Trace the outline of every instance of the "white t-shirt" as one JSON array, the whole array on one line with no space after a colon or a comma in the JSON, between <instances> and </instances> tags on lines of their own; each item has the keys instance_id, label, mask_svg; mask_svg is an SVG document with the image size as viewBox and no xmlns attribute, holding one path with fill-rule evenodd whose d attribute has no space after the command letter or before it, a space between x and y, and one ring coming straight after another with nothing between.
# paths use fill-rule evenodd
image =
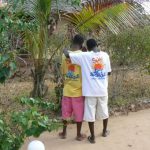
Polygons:
<instances>
[{"instance_id":1,"label":"white t-shirt","mask_svg":"<svg viewBox=\"0 0 150 150\"><path fill-rule=\"evenodd\" d=\"M111 72L111 68L109 56L106 52L100 51L101 52L96 52L91 51L91 52L74 53L70 53L70 58L73 64L76 64L81 66L82 74L82 90L83 96L96 97L108 96L108 72Z\"/></svg>"}]
</instances>

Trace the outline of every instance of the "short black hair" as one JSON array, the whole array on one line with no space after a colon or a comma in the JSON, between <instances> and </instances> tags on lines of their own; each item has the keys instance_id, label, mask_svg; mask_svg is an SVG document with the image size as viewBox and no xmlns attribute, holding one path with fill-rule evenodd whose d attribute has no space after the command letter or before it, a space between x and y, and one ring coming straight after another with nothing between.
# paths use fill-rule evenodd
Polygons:
<instances>
[{"instance_id":1,"label":"short black hair","mask_svg":"<svg viewBox=\"0 0 150 150\"><path fill-rule=\"evenodd\" d=\"M92 50L94 48L98 46L98 45L95 39L89 39L89 41L88 39L86 43L88 50Z\"/></svg>"},{"instance_id":2,"label":"short black hair","mask_svg":"<svg viewBox=\"0 0 150 150\"><path fill-rule=\"evenodd\" d=\"M84 42L84 40L83 36L82 36L78 34L76 35L75 35L72 41L72 44L78 45L82 46Z\"/></svg>"}]
</instances>

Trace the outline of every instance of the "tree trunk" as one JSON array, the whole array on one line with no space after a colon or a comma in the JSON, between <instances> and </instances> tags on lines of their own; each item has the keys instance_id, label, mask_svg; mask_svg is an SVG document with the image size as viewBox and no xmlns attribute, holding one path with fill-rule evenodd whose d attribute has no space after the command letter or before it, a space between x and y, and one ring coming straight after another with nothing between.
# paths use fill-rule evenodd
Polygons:
<instances>
[{"instance_id":1,"label":"tree trunk","mask_svg":"<svg viewBox=\"0 0 150 150\"><path fill-rule=\"evenodd\" d=\"M33 70L31 70L32 72L34 82L33 83L33 89L32 94L31 92L32 97L40 97L38 98L45 97L43 96L47 93L48 87L45 86L45 79L46 67L42 64L38 65L40 64L36 65L35 66L34 72Z\"/></svg>"}]
</instances>

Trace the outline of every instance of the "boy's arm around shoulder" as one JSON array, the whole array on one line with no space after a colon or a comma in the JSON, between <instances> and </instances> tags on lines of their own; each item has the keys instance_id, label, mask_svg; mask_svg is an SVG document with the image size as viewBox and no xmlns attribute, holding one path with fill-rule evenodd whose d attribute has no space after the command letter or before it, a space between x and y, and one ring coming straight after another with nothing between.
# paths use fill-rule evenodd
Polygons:
<instances>
[{"instance_id":1,"label":"boy's arm around shoulder","mask_svg":"<svg viewBox=\"0 0 150 150\"><path fill-rule=\"evenodd\" d=\"M70 57L68 49L65 48L63 51L63 53L65 57L70 59Z\"/></svg>"},{"instance_id":2,"label":"boy's arm around shoulder","mask_svg":"<svg viewBox=\"0 0 150 150\"><path fill-rule=\"evenodd\" d=\"M69 58L71 60L72 64L80 65L81 67L82 61L82 54L85 52L82 52L82 51L78 53L72 52L70 52L66 49L64 49L63 52L66 58Z\"/></svg>"}]
</instances>

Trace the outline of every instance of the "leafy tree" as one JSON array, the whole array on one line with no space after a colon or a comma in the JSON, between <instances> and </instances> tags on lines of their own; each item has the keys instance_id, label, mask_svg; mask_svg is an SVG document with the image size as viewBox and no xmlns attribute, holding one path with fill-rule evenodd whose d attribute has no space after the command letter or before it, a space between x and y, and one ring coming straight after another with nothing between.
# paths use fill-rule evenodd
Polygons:
<instances>
[{"instance_id":1,"label":"leafy tree","mask_svg":"<svg viewBox=\"0 0 150 150\"><path fill-rule=\"evenodd\" d=\"M113 62L118 65L125 66L142 68L144 69L142 70L147 69L149 73L150 69L149 67L150 57L150 27L148 26L142 27L144 28L138 27L136 28L131 30L127 30L117 35L107 34L106 41L105 41L107 44L107 48L109 49L113 59Z\"/></svg>"},{"instance_id":2,"label":"leafy tree","mask_svg":"<svg viewBox=\"0 0 150 150\"><path fill-rule=\"evenodd\" d=\"M11 50L15 50L13 46L12 45L12 41L13 39L11 35L12 32L10 31L14 31L15 32L17 28L17 25L13 23L16 21L11 19L9 12L5 8L5 7L2 8L0 8L0 22L1 20L0 27L0 83L4 83L6 80L7 79L13 75L16 70L15 53L15 52Z\"/></svg>"},{"instance_id":3,"label":"leafy tree","mask_svg":"<svg viewBox=\"0 0 150 150\"><path fill-rule=\"evenodd\" d=\"M8 53L4 52L0 52L0 83L3 83L9 78L13 75L16 70L16 64L15 57L13 52L6 52Z\"/></svg>"}]
</instances>

